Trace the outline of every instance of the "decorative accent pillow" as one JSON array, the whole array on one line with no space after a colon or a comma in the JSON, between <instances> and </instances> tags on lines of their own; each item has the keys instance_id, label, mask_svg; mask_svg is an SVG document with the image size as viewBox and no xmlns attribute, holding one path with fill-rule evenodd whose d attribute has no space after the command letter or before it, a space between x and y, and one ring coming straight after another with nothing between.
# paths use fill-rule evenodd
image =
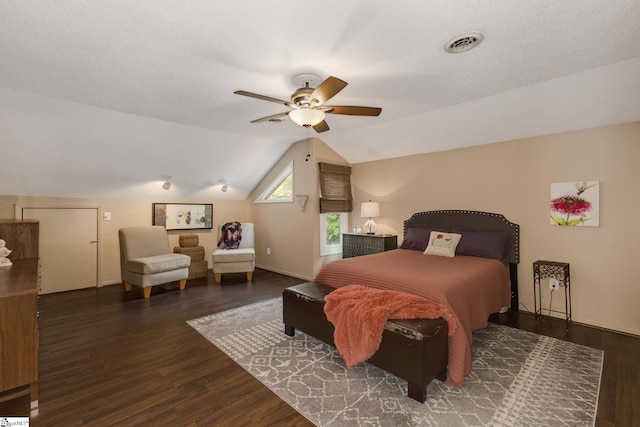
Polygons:
<instances>
[{"instance_id":1,"label":"decorative accent pillow","mask_svg":"<svg viewBox=\"0 0 640 427\"><path fill-rule=\"evenodd\" d=\"M461 239L462 235L455 233L448 233L436 231L431 231L428 245L424 252L424 254L448 257L454 257L455 255L456 248Z\"/></svg>"},{"instance_id":2,"label":"decorative accent pillow","mask_svg":"<svg viewBox=\"0 0 640 427\"><path fill-rule=\"evenodd\" d=\"M399 249L404 249L424 251L429 243L430 234L432 230L423 228L412 228L414 227L408 229L405 237Z\"/></svg>"},{"instance_id":3,"label":"decorative accent pillow","mask_svg":"<svg viewBox=\"0 0 640 427\"><path fill-rule=\"evenodd\" d=\"M238 249L241 239L242 228L240 222L235 221L233 222L225 223L221 228L221 236L218 242L218 246L223 243L222 249Z\"/></svg>"},{"instance_id":4,"label":"decorative accent pillow","mask_svg":"<svg viewBox=\"0 0 640 427\"><path fill-rule=\"evenodd\" d=\"M505 231L487 231L473 230L453 229L451 230L463 235L456 249L456 255L472 256L495 259L499 260L505 264L509 264L510 244L510 239L509 234Z\"/></svg>"}]
</instances>

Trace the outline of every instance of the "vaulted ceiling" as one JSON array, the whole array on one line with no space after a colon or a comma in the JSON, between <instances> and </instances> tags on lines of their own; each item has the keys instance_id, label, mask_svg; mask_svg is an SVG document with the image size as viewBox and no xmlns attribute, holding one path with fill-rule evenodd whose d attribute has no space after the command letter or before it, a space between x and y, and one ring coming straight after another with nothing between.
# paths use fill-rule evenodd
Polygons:
<instances>
[{"instance_id":1,"label":"vaulted ceiling","mask_svg":"<svg viewBox=\"0 0 640 427\"><path fill-rule=\"evenodd\" d=\"M78 197L127 197L166 196L159 184L164 174L173 175L172 198L244 198L293 142L317 136L351 163L430 152L572 130L640 120L640 2L636 0L546 0L532 1L422 0L390 1L226 0L55 1L3 0L0 4L0 194L47 195ZM233 94L238 89L286 100L296 88L292 77L303 73L338 77L350 83L328 103L336 105L363 105L383 108L379 117L327 115L328 131L317 135L289 121L250 124L251 120L286 111L289 107ZM485 38L476 48L463 53L446 53L442 46L454 36L469 32L480 32ZM220 178L228 180L230 192L220 193Z\"/></svg>"}]
</instances>

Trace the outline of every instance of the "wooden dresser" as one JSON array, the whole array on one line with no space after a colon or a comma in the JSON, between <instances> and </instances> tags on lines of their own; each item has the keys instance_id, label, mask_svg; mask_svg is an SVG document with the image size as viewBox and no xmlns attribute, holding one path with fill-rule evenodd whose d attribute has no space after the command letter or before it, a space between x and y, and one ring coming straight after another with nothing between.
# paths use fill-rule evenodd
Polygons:
<instances>
[{"instance_id":1,"label":"wooden dresser","mask_svg":"<svg viewBox=\"0 0 640 427\"><path fill-rule=\"evenodd\" d=\"M29 394L32 410L38 407L38 319L37 304L39 280L39 262L38 253L39 223L34 221L0 220L0 239L6 240L6 247L13 251L8 257L12 262L11 266L0 267L0 402L6 401Z\"/></svg>"}]
</instances>

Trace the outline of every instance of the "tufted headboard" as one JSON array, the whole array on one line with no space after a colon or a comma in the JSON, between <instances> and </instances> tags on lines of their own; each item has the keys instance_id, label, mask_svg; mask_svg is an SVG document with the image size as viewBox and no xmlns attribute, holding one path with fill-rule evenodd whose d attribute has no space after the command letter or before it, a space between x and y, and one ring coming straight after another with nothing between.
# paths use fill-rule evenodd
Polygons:
<instances>
[{"instance_id":1,"label":"tufted headboard","mask_svg":"<svg viewBox=\"0 0 640 427\"><path fill-rule=\"evenodd\" d=\"M442 228L443 231L455 227L465 229L487 231L503 231L508 233L510 241L509 263L511 284L511 309L518 312L518 290L517 267L520 258L519 247L519 225L508 221L503 215L494 213L466 210L435 210L415 213L408 219L404 221L404 236L406 237L408 228L420 228L435 229Z\"/></svg>"}]
</instances>

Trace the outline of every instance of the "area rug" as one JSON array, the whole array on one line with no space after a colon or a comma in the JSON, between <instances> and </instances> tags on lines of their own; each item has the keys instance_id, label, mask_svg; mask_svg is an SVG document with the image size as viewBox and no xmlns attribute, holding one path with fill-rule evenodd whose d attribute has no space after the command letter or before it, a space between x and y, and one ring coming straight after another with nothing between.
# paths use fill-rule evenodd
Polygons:
<instances>
[{"instance_id":1,"label":"area rug","mask_svg":"<svg viewBox=\"0 0 640 427\"><path fill-rule=\"evenodd\" d=\"M192 320L187 323L299 412L317 426L594 426L603 359L603 351L495 324L473 334L473 368L462 389L455 389L435 379L427 388L427 401L423 404L407 397L407 382L365 362L348 369L335 348L299 331L291 338L283 333L281 298L277 298Z\"/></svg>"}]
</instances>

